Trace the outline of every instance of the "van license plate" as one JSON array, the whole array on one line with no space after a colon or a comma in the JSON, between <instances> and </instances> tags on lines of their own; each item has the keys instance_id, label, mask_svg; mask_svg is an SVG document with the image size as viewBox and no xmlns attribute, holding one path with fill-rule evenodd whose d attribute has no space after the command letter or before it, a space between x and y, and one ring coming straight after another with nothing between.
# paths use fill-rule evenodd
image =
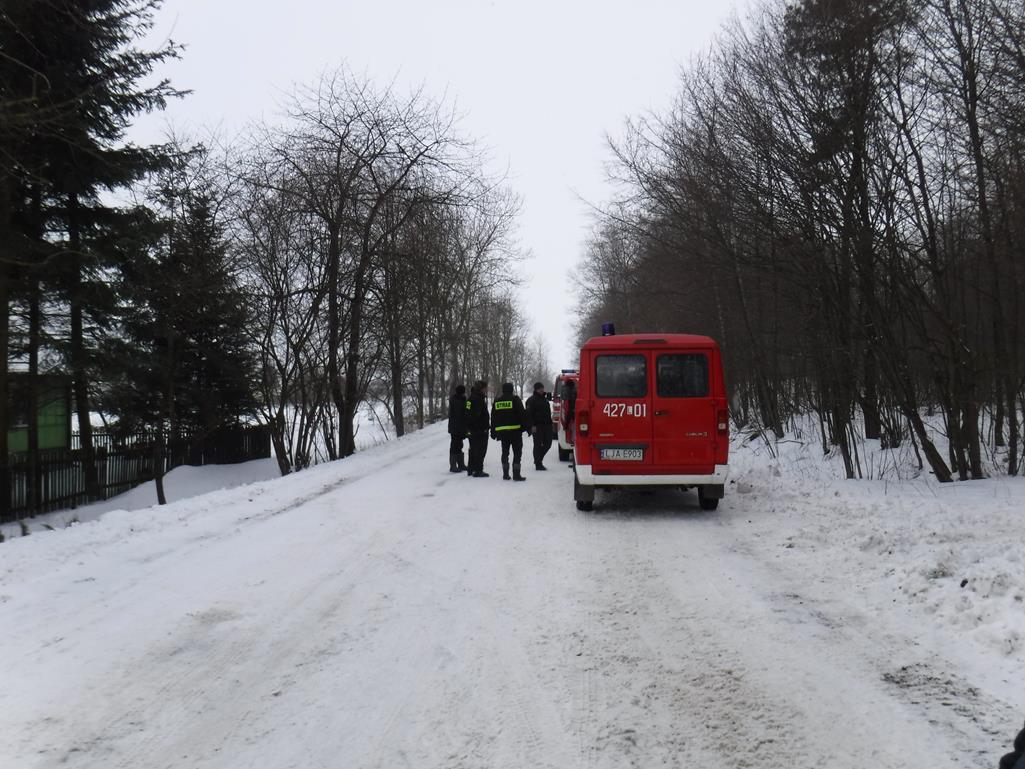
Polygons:
<instances>
[{"instance_id":1,"label":"van license plate","mask_svg":"<svg viewBox=\"0 0 1025 769\"><path fill-rule=\"evenodd\" d=\"M603 460L624 461L643 461L644 450L641 448L601 448L599 457Z\"/></svg>"}]
</instances>

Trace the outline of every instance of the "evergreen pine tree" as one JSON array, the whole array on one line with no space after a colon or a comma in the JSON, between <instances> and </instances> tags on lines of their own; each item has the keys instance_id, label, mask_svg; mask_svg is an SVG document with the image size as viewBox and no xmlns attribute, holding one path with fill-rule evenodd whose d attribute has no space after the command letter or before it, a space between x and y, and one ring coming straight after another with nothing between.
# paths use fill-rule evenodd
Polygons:
<instances>
[{"instance_id":1,"label":"evergreen pine tree","mask_svg":"<svg viewBox=\"0 0 1025 769\"><path fill-rule=\"evenodd\" d=\"M38 119L21 128L12 121L6 146L9 150L2 175L11 215L8 220L29 242L55 244L43 263L22 273L32 288L41 281L41 290L61 296L68 305L69 326L64 352L72 376L79 431L85 458L87 492L98 494L91 439L89 388L91 355L87 343L86 324L104 323L115 302L108 288L112 254L105 246L121 237L119 231L137 218L134 212L116 209L104 200L103 192L125 188L167 163L167 147L140 148L124 142L124 135L133 118L142 112L163 108L168 98L178 94L165 79L149 87L142 84L160 62L178 55L178 48L171 42L153 51L140 50L135 44L148 30L161 0L6 0L0 24L0 81L4 89L0 103L30 103Z\"/></svg>"},{"instance_id":2,"label":"evergreen pine tree","mask_svg":"<svg viewBox=\"0 0 1025 769\"><path fill-rule=\"evenodd\" d=\"M157 235L144 256L126 265L122 293L126 299L122 332L113 347L122 376L104 395L108 408L125 427L161 424L173 438L184 432L202 436L222 427L239 424L240 419L254 412L255 356L247 335L249 306L227 250L223 223L219 220L218 193L208 181L190 176L189 165L204 154L200 149L190 157L182 153L175 169L163 174L154 200L158 205Z\"/></svg>"}]
</instances>

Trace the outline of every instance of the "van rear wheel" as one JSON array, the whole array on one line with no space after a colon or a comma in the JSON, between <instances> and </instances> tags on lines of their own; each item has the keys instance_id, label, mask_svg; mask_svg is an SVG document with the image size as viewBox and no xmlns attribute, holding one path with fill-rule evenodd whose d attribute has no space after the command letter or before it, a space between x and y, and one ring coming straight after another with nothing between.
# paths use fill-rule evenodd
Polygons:
<instances>
[{"instance_id":1,"label":"van rear wheel","mask_svg":"<svg viewBox=\"0 0 1025 769\"><path fill-rule=\"evenodd\" d=\"M701 509L707 511L713 511L717 509L719 498L718 496L713 496L702 486L698 486L698 498Z\"/></svg>"},{"instance_id":2,"label":"van rear wheel","mask_svg":"<svg viewBox=\"0 0 1025 769\"><path fill-rule=\"evenodd\" d=\"M579 511L583 511L588 512L593 511L593 501L587 501L578 500L576 503L576 507Z\"/></svg>"},{"instance_id":3,"label":"van rear wheel","mask_svg":"<svg viewBox=\"0 0 1025 769\"><path fill-rule=\"evenodd\" d=\"M560 462L564 462L569 460L571 451L558 448L558 457Z\"/></svg>"}]
</instances>

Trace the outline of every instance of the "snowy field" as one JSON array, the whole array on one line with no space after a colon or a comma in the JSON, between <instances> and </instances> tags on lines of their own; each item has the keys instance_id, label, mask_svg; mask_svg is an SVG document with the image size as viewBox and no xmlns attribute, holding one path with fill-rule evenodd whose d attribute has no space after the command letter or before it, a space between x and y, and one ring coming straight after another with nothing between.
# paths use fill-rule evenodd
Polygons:
<instances>
[{"instance_id":1,"label":"snowy field","mask_svg":"<svg viewBox=\"0 0 1025 769\"><path fill-rule=\"evenodd\" d=\"M755 442L735 448L732 482L718 512L702 512L693 493L599 494L593 514L574 510L571 472L549 455L550 473L528 472L528 483L502 482L495 443L488 449L489 480L448 474L443 424L294 476L216 491L161 508L109 512L93 521L0 544L0 766L125 769L423 767L470 768L611 767L917 768L994 767L1025 716L1025 482L1003 479L941 486L925 478L902 482L837 480L837 461L823 461L814 447L784 442L777 457Z\"/></svg>"}]
</instances>

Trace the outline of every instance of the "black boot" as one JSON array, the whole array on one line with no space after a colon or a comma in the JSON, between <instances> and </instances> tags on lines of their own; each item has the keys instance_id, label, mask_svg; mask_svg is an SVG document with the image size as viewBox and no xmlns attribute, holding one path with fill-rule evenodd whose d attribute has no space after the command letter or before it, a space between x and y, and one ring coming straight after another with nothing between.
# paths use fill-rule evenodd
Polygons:
<instances>
[{"instance_id":1,"label":"black boot","mask_svg":"<svg viewBox=\"0 0 1025 769\"><path fill-rule=\"evenodd\" d=\"M502 463L503 473L503 480L510 480L509 469L509 465L506 461Z\"/></svg>"},{"instance_id":2,"label":"black boot","mask_svg":"<svg viewBox=\"0 0 1025 769\"><path fill-rule=\"evenodd\" d=\"M537 462L535 465L535 469L538 471L547 471L548 467L547 469L541 462Z\"/></svg>"},{"instance_id":3,"label":"black boot","mask_svg":"<svg viewBox=\"0 0 1025 769\"><path fill-rule=\"evenodd\" d=\"M460 471L468 471L464 461L464 455L462 451L455 453L457 464L457 469Z\"/></svg>"},{"instance_id":4,"label":"black boot","mask_svg":"<svg viewBox=\"0 0 1025 769\"><path fill-rule=\"evenodd\" d=\"M483 470L479 470L472 473L472 477L479 478L484 478L491 476Z\"/></svg>"},{"instance_id":5,"label":"black boot","mask_svg":"<svg viewBox=\"0 0 1025 769\"><path fill-rule=\"evenodd\" d=\"M513 464L513 480L518 481L525 481L526 479L521 473L521 464Z\"/></svg>"},{"instance_id":6,"label":"black boot","mask_svg":"<svg viewBox=\"0 0 1025 769\"><path fill-rule=\"evenodd\" d=\"M450 466L449 473L456 473L461 471L456 457L462 456L458 455L454 452L450 452Z\"/></svg>"}]
</instances>

